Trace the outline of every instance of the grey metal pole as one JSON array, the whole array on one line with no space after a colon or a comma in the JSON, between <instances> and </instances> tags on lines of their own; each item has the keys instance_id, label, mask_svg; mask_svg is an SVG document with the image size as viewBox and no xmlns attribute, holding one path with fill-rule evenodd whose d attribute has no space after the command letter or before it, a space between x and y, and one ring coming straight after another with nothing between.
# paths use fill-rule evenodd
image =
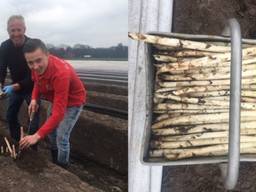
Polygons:
<instances>
[{"instance_id":1,"label":"grey metal pole","mask_svg":"<svg viewBox=\"0 0 256 192\"><path fill-rule=\"evenodd\" d=\"M231 31L231 61L230 72L231 70L230 93L229 126L229 144L228 163L227 172L225 180L225 188L229 190L233 189L236 185L239 173L240 153L240 112L241 80L242 62L241 39L241 33L240 26L236 19L229 19L229 23Z\"/></svg>"}]
</instances>

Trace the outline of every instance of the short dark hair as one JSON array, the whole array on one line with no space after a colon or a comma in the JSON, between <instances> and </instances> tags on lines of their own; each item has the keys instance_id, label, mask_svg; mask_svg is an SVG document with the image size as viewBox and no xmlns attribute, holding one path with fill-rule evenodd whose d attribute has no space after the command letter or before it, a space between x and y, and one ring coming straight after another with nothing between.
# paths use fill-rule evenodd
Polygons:
<instances>
[{"instance_id":1,"label":"short dark hair","mask_svg":"<svg viewBox=\"0 0 256 192\"><path fill-rule=\"evenodd\" d=\"M43 52L48 53L48 51L46 45L39 39L28 39L25 43L23 48L23 52L25 53L29 53L33 52L37 49L40 48Z\"/></svg>"}]
</instances>

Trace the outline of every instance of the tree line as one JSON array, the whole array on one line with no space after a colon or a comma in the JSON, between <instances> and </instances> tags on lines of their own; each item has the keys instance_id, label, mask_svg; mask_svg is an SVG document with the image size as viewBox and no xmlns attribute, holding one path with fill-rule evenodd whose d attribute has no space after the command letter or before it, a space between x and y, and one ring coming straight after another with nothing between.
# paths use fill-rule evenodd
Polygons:
<instances>
[{"instance_id":1,"label":"tree line","mask_svg":"<svg viewBox=\"0 0 256 192\"><path fill-rule=\"evenodd\" d=\"M65 45L64 45L57 47L54 46L49 44L47 46L50 53L59 57L67 59L118 59L127 60L128 58L128 47L123 45L124 44L120 43L116 46L114 46L107 48L94 48L87 45L79 44L74 45L73 47Z\"/></svg>"}]
</instances>

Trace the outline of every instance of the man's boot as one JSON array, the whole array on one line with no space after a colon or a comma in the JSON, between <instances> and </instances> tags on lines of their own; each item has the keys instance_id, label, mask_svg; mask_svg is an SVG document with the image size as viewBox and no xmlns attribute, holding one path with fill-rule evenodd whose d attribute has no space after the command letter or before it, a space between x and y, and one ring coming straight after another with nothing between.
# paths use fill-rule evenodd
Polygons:
<instances>
[{"instance_id":1,"label":"man's boot","mask_svg":"<svg viewBox=\"0 0 256 192\"><path fill-rule=\"evenodd\" d=\"M69 165L69 163L64 163L66 164L58 162L57 161L57 165L65 169L68 169Z\"/></svg>"}]
</instances>

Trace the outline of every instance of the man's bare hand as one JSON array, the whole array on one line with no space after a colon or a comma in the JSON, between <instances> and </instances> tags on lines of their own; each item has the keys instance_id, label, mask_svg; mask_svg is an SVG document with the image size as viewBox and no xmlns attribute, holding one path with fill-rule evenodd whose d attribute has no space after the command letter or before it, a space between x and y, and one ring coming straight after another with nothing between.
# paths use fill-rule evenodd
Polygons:
<instances>
[{"instance_id":1,"label":"man's bare hand","mask_svg":"<svg viewBox=\"0 0 256 192\"><path fill-rule=\"evenodd\" d=\"M21 139L19 143L21 151L23 149L25 149L31 146L32 145L36 144L40 139L40 137L36 132L35 134L26 136Z\"/></svg>"}]
</instances>

